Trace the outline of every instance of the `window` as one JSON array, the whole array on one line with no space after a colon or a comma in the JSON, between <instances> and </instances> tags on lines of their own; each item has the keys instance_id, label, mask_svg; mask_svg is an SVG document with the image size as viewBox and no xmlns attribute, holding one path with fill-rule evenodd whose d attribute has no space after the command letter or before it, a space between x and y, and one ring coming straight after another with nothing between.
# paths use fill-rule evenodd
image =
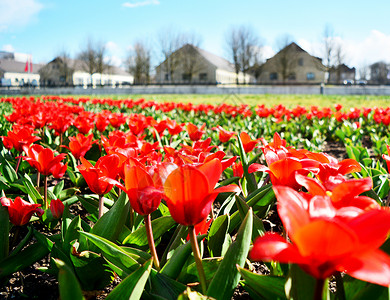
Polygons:
<instances>
[{"instance_id":1,"label":"window","mask_svg":"<svg viewBox=\"0 0 390 300\"><path fill-rule=\"evenodd\" d=\"M169 79L169 74L167 73L165 73L165 81L168 81Z\"/></svg>"},{"instance_id":2,"label":"window","mask_svg":"<svg viewBox=\"0 0 390 300\"><path fill-rule=\"evenodd\" d=\"M298 63L299 66L303 66L304 64L304 62L303 58L299 58Z\"/></svg>"},{"instance_id":3,"label":"window","mask_svg":"<svg viewBox=\"0 0 390 300\"><path fill-rule=\"evenodd\" d=\"M182 76L182 80L185 81L190 81L191 77L191 74L187 73L183 73Z\"/></svg>"},{"instance_id":4,"label":"window","mask_svg":"<svg viewBox=\"0 0 390 300\"><path fill-rule=\"evenodd\" d=\"M314 80L315 78L315 74L311 72L307 73L306 76L307 80Z\"/></svg>"},{"instance_id":5,"label":"window","mask_svg":"<svg viewBox=\"0 0 390 300\"><path fill-rule=\"evenodd\" d=\"M207 81L207 75L209 74L205 73L200 73L199 76L199 80L202 81Z\"/></svg>"},{"instance_id":6,"label":"window","mask_svg":"<svg viewBox=\"0 0 390 300\"><path fill-rule=\"evenodd\" d=\"M278 74L275 72L271 73L270 74L270 80L277 80L278 78Z\"/></svg>"},{"instance_id":7,"label":"window","mask_svg":"<svg viewBox=\"0 0 390 300\"><path fill-rule=\"evenodd\" d=\"M288 76L288 80L296 80L296 74L294 73L290 73Z\"/></svg>"}]
</instances>

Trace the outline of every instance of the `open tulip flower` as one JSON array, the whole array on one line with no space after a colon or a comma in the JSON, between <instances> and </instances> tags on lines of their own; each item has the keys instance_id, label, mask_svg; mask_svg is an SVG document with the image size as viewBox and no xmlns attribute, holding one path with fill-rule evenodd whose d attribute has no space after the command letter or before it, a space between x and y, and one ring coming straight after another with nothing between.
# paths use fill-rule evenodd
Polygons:
<instances>
[{"instance_id":1,"label":"open tulip flower","mask_svg":"<svg viewBox=\"0 0 390 300\"><path fill-rule=\"evenodd\" d=\"M318 170L318 162L314 160L308 159L302 159L302 160L292 157L288 157L274 162L268 167L260 164L254 163L248 167L248 172L251 173L259 171L263 172L267 172L270 176L271 181L273 185L282 185L289 186L297 190L301 188L301 185L296 182L295 173L306 175L312 172L316 173Z\"/></svg>"},{"instance_id":2,"label":"open tulip flower","mask_svg":"<svg viewBox=\"0 0 390 300\"><path fill-rule=\"evenodd\" d=\"M99 219L103 214L103 208L104 204L103 199L103 195L107 193L112 189L113 185L105 180L105 178L117 179L119 172L119 166L120 160L117 154L111 154L99 158L94 167L88 160L83 157L80 158L82 164L78 166L79 171L83 176L89 187L91 191L99 196Z\"/></svg>"},{"instance_id":3,"label":"open tulip flower","mask_svg":"<svg viewBox=\"0 0 390 300\"><path fill-rule=\"evenodd\" d=\"M106 182L101 178L106 177L116 179L119 173L119 159L118 155L114 154L110 154L99 158L94 167L88 160L83 157L80 158L82 164L78 166L79 171L83 176L92 192L98 195L103 195L107 193L112 189L113 185Z\"/></svg>"},{"instance_id":4,"label":"open tulip flower","mask_svg":"<svg viewBox=\"0 0 390 300\"><path fill-rule=\"evenodd\" d=\"M250 152L255 148L258 143L259 140L258 139L252 140L248 134L249 133L243 132L240 133L240 137L245 153L249 153Z\"/></svg>"},{"instance_id":5,"label":"open tulip flower","mask_svg":"<svg viewBox=\"0 0 390 300\"><path fill-rule=\"evenodd\" d=\"M13 130L8 132L7 136L2 136L3 143L6 148L9 149L15 148L15 150L19 152L19 153L23 151L23 146L29 146L34 142L41 139L38 137L33 135L34 131L28 127L24 127L14 126Z\"/></svg>"},{"instance_id":6,"label":"open tulip flower","mask_svg":"<svg viewBox=\"0 0 390 300\"><path fill-rule=\"evenodd\" d=\"M69 137L70 143L69 141L69 146L62 146L70 150L74 157L79 161L80 157L85 156L86 152L91 148L93 143L92 141L93 135L86 136L80 133L73 137Z\"/></svg>"},{"instance_id":7,"label":"open tulip flower","mask_svg":"<svg viewBox=\"0 0 390 300\"><path fill-rule=\"evenodd\" d=\"M10 199L5 197L1 197L0 200L2 206L7 207L11 223L17 226L21 226L27 224L30 220L32 215L35 213L39 216L42 216L44 212L40 207L40 204L33 204L29 202L25 201L19 197L16 197L14 201Z\"/></svg>"},{"instance_id":8,"label":"open tulip flower","mask_svg":"<svg viewBox=\"0 0 390 300\"><path fill-rule=\"evenodd\" d=\"M251 259L267 261L273 260L285 263L296 263L320 282L337 272L345 272L353 277L366 281L386 286L390 286L390 256L378 249L385 241L390 230L390 211L386 209L374 209L361 213L354 217L346 218L337 214L337 210L333 209L328 197L317 197L309 203L299 193L288 187L276 186L274 190L278 201L278 212L291 242L289 242L276 233L268 233L256 240L250 254Z\"/></svg>"},{"instance_id":9,"label":"open tulip flower","mask_svg":"<svg viewBox=\"0 0 390 300\"><path fill-rule=\"evenodd\" d=\"M222 165L219 159L216 158L206 163L198 166L190 165L185 165L176 169L169 175L164 184L164 188L167 204L173 219L180 224L188 226L193 226L203 221L209 214L211 210L213 202L218 194L224 192L240 192L239 186L233 185L224 186L214 190L222 172Z\"/></svg>"},{"instance_id":10,"label":"open tulip flower","mask_svg":"<svg viewBox=\"0 0 390 300\"><path fill-rule=\"evenodd\" d=\"M189 122L187 125L187 131L189 136L192 141L196 141L200 140L202 136L205 132L204 127L205 129L206 124L204 124L200 127L198 127L195 125Z\"/></svg>"},{"instance_id":11,"label":"open tulip flower","mask_svg":"<svg viewBox=\"0 0 390 300\"><path fill-rule=\"evenodd\" d=\"M218 136L221 143L225 143L229 141L232 137L236 135L236 132L230 131L225 130L223 127L219 126L218 126L215 128L218 132Z\"/></svg>"}]
</instances>

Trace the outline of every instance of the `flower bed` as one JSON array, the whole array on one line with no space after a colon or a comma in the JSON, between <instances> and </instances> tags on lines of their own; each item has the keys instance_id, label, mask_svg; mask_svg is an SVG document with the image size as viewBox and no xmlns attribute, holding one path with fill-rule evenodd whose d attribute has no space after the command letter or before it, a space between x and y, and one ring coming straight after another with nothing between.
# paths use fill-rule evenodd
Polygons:
<instances>
[{"instance_id":1,"label":"flower bed","mask_svg":"<svg viewBox=\"0 0 390 300\"><path fill-rule=\"evenodd\" d=\"M57 278L61 299L76 299L88 296L114 298L172 299L208 296L217 299L230 299L239 284L253 299L291 299L333 297L350 300L370 292L386 298L390 281L390 262L387 235L390 229L388 202L389 187L386 149L390 111L383 108L367 108L344 111L340 104L332 108L274 106L194 105L190 103L158 103L153 101L97 99L49 96L38 98L2 98L0 104L4 114L1 119L0 182L2 193L0 212L0 279L3 283L2 296L10 297L12 283L7 279L34 272L34 266L39 263L43 281L53 283L46 278ZM325 144L342 144L348 158L338 159L323 151ZM26 284L16 295L28 295L32 285ZM326 289L329 279L334 288Z\"/></svg>"}]
</instances>

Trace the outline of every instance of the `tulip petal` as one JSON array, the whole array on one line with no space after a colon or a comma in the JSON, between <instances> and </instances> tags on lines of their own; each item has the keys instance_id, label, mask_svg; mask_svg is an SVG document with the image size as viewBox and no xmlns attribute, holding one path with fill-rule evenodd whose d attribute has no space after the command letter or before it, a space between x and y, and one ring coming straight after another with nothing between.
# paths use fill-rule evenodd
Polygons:
<instances>
[{"instance_id":1,"label":"tulip petal","mask_svg":"<svg viewBox=\"0 0 390 300\"><path fill-rule=\"evenodd\" d=\"M343 267L345 268L347 273L353 277L361 280L370 282L381 285L386 286L386 287L390 285L390 257L385 253L380 250L376 250L365 253L359 255L359 257L353 257L343 262L344 263Z\"/></svg>"},{"instance_id":2,"label":"tulip petal","mask_svg":"<svg viewBox=\"0 0 390 300\"><path fill-rule=\"evenodd\" d=\"M310 219L309 215L307 211L308 205L307 201L297 192L292 189L293 188L282 186L275 186L273 187L278 203L278 212L286 229L289 234L293 234L303 226L309 223Z\"/></svg>"},{"instance_id":3,"label":"tulip petal","mask_svg":"<svg viewBox=\"0 0 390 300\"><path fill-rule=\"evenodd\" d=\"M290 236L295 245L297 246L302 256L310 256L320 261L328 261L342 255L347 255L356 249L358 243L358 239L355 233L346 226L342 224L322 219L318 219L309 223L298 230L292 235Z\"/></svg>"},{"instance_id":4,"label":"tulip petal","mask_svg":"<svg viewBox=\"0 0 390 300\"><path fill-rule=\"evenodd\" d=\"M304 263L305 259L301 255L298 250L296 246L288 242L278 234L274 233L266 233L264 236L260 237L255 241L252 249L249 255L252 260L259 260L268 261L273 260L278 261L284 263Z\"/></svg>"},{"instance_id":5,"label":"tulip petal","mask_svg":"<svg viewBox=\"0 0 390 300\"><path fill-rule=\"evenodd\" d=\"M215 158L211 160L198 167L198 171L199 170L207 177L209 184L209 190L212 190L218 182L220 178L222 171L222 166L220 160L217 158Z\"/></svg>"}]
</instances>

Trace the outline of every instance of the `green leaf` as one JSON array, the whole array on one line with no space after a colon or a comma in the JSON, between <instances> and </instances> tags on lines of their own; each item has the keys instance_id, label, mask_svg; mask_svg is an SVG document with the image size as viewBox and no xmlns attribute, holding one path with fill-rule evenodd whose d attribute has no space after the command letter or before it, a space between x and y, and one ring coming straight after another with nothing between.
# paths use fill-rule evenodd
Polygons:
<instances>
[{"instance_id":1,"label":"green leaf","mask_svg":"<svg viewBox=\"0 0 390 300\"><path fill-rule=\"evenodd\" d=\"M0 234L0 262L7 257L8 257L9 251L9 216L8 209L0 204L0 229L1 227Z\"/></svg>"},{"instance_id":2,"label":"green leaf","mask_svg":"<svg viewBox=\"0 0 390 300\"><path fill-rule=\"evenodd\" d=\"M91 233L105 238L111 241L115 241L118 237L124 225L129 214L130 206L126 193L122 193L110 210L103 215L96 223L92 228Z\"/></svg>"},{"instance_id":3,"label":"green leaf","mask_svg":"<svg viewBox=\"0 0 390 300\"><path fill-rule=\"evenodd\" d=\"M102 289L108 285L112 280L112 272L110 268L106 265L104 259L99 255L91 251L87 251L77 252L77 242L72 246L75 250L70 257L73 265L75 269L75 272L79 280L83 290L95 290Z\"/></svg>"},{"instance_id":4,"label":"green leaf","mask_svg":"<svg viewBox=\"0 0 390 300\"><path fill-rule=\"evenodd\" d=\"M156 219L151 222L152 224L153 236L155 240L156 240L173 227L177 223L169 216L163 216ZM146 233L145 226L143 226L138 229L126 237L122 244L132 245L144 248L148 247L148 242Z\"/></svg>"},{"instance_id":5,"label":"green leaf","mask_svg":"<svg viewBox=\"0 0 390 300\"><path fill-rule=\"evenodd\" d=\"M107 296L106 300L114 300L118 299L119 300L123 299L136 300L140 299L152 268L153 260L149 260L142 266L132 273L127 277Z\"/></svg>"},{"instance_id":6,"label":"green leaf","mask_svg":"<svg viewBox=\"0 0 390 300\"><path fill-rule=\"evenodd\" d=\"M176 279L179 275L182 269L192 252L191 244L189 240L187 243L180 246L175 249L171 257L167 263L164 266L160 273L165 275L173 279ZM206 237L206 234L202 235L197 235L197 240L198 242L202 240L202 239Z\"/></svg>"},{"instance_id":7,"label":"green leaf","mask_svg":"<svg viewBox=\"0 0 390 300\"><path fill-rule=\"evenodd\" d=\"M251 291L255 293L255 297L261 299L273 300L280 299L287 299L285 293L284 286L286 282L286 278L277 276L263 275L256 274L242 268L238 268L241 275L245 281L241 284L245 287L243 288L249 287Z\"/></svg>"},{"instance_id":8,"label":"green leaf","mask_svg":"<svg viewBox=\"0 0 390 300\"><path fill-rule=\"evenodd\" d=\"M253 224L252 237L252 241L253 241L259 236L263 236L265 232L264 226L262 220L259 219L257 215L253 214ZM241 198L240 197L236 197L236 201L239 213L242 220L244 219L250 208L248 204Z\"/></svg>"},{"instance_id":9,"label":"green leaf","mask_svg":"<svg viewBox=\"0 0 390 300\"><path fill-rule=\"evenodd\" d=\"M116 266L120 268L128 273L130 273L141 265L136 261L141 256L136 255L124 250L120 247L112 242L108 240L93 234L84 232L80 232L80 235L84 236L87 238L100 249L102 253L105 258Z\"/></svg>"},{"instance_id":10,"label":"green leaf","mask_svg":"<svg viewBox=\"0 0 390 300\"><path fill-rule=\"evenodd\" d=\"M59 270L58 276L59 286L60 298L63 300L79 300L84 299L80 285L75 275L69 266L68 266L62 261L57 259L53 259L56 265Z\"/></svg>"},{"instance_id":11,"label":"green leaf","mask_svg":"<svg viewBox=\"0 0 390 300\"><path fill-rule=\"evenodd\" d=\"M302 270L299 266L295 264L290 264L290 271L285 285L285 289L286 295L288 299L293 299L312 300L314 293L316 284L316 280L311 276ZM305 287L304 289L301 287Z\"/></svg>"},{"instance_id":12,"label":"green leaf","mask_svg":"<svg viewBox=\"0 0 390 300\"><path fill-rule=\"evenodd\" d=\"M53 192L56 198L59 198L60 194L62 191L64 187L64 182L63 180L61 181L54 187Z\"/></svg>"},{"instance_id":13,"label":"green leaf","mask_svg":"<svg viewBox=\"0 0 390 300\"><path fill-rule=\"evenodd\" d=\"M28 195L31 197L34 202L34 203L38 203L43 204L43 198L40 194L36 189L33 184L30 177L26 174L24 174L23 183L24 186L26 187Z\"/></svg>"},{"instance_id":14,"label":"green leaf","mask_svg":"<svg viewBox=\"0 0 390 300\"><path fill-rule=\"evenodd\" d=\"M46 246L39 243L35 243L28 246L16 255L12 255L0 262L0 278L5 277L13 273L21 270L33 264L41 259L46 256L49 252Z\"/></svg>"},{"instance_id":15,"label":"green leaf","mask_svg":"<svg viewBox=\"0 0 390 300\"><path fill-rule=\"evenodd\" d=\"M223 256L226 252L231 243L230 235L228 235L228 231L230 220L229 215L222 215L215 219L212 224L209 231L208 238L208 244L207 242L208 247L211 257L216 257Z\"/></svg>"},{"instance_id":16,"label":"green leaf","mask_svg":"<svg viewBox=\"0 0 390 300\"><path fill-rule=\"evenodd\" d=\"M149 277L148 284L146 284L145 289L146 295L145 299L161 299L176 300L181 293L186 290L186 286L164 275L159 273L153 269L152 269Z\"/></svg>"},{"instance_id":17,"label":"green leaf","mask_svg":"<svg viewBox=\"0 0 390 300\"><path fill-rule=\"evenodd\" d=\"M78 216L72 220L67 227L66 230L63 240L63 251L66 253L70 253L71 247L71 242L75 240L78 240L80 236L79 232L82 231L81 223L81 219L80 216ZM83 249L81 250L85 250L87 249Z\"/></svg>"},{"instance_id":18,"label":"green leaf","mask_svg":"<svg viewBox=\"0 0 390 300\"><path fill-rule=\"evenodd\" d=\"M8 183L12 183L16 181L18 176L17 175L15 171L8 161L4 159L3 161L2 159L2 165L1 163L2 169L2 173L4 177L8 182Z\"/></svg>"},{"instance_id":19,"label":"green leaf","mask_svg":"<svg viewBox=\"0 0 390 300\"><path fill-rule=\"evenodd\" d=\"M240 274L237 270L236 265L243 267L248 254L251 241L253 221L252 209L249 209L248 213L238 231L236 240L230 246L224 258L208 288L207 295L219 299L230 299L240 279Z\"/></svg>"},{"instance_id":20,"label":"green leaf","mask_svg":"<svg viewBox=\"0 0 390 300\"><path fill-rule=\"evenodd\" d=\"M389 300L389 288L363 281L353 278L347 275L346 274L343 278L346 299L359 300L372 299L385 300Z\"/></svg>"},{"instance_id":21,"label":"green leaf","mask_svg":"<svg viewBox=\"0 0 390 300\"><path fill-rule=\"evenodd\" d=\"M222 261L222 257L218 257L216 258L207 258L202 260L202 265L205 273L206 279L207 282L211 281L215 275ZM199 282L199 277L197 269L196 263L194 262L185 267L181 272L177 280L182 283L186 284L195 282Z\"/></svg>"}]
</instances>

